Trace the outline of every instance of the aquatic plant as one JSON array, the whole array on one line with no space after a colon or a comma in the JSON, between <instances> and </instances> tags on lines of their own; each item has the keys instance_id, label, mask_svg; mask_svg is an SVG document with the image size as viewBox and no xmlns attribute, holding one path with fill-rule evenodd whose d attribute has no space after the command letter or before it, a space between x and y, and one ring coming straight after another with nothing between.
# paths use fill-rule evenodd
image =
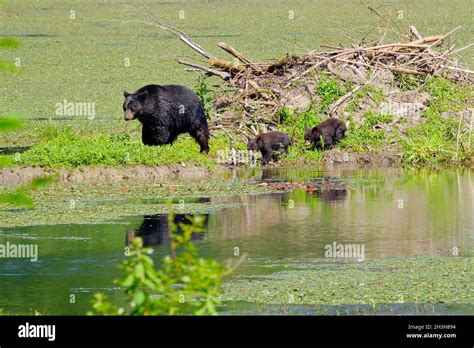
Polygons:
<instances>
[{"instance_id":1,"label":"aquatic plant","mask_svg":"<svg viewBox=\"0 0 474 348\"><path fill-rule=\"evenodd\" d=\"M168 214L170 245L170 254L163 258L160 267L155 267L153 259L149 256L154 251L150 248L144 247L141 238L135 238L132 242L127 258L120 267L123 272L122 277L115 282L124 289L127 303L124 307L112 304L104 294L95 294L93 302L93 311L88 314L111 315L184 315L188 314L201 315L211 315L216 314L216 306L219 302L219 296L222 291L222 278L231 270L214 260L199 257L196 247L191 241L192 233L203 233L204 219L200 214L188 218L191 224L179 223L179 226L173 222L173 213ZM184 232L180 234L176 233L178 227Z\"/></svg>"}]
</instances>

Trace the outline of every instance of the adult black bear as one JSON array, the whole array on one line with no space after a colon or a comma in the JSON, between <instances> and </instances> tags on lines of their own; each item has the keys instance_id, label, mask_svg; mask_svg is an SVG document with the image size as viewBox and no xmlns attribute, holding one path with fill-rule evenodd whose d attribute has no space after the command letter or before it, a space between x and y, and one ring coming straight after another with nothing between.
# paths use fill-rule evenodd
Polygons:
<instances>
[{"instance_id":1,"label":"adult black bear","mask_svg":"<svg viewBox=\"0 0 474 348\"><path fill-rule=\"evenodd\" d=\"M256 137L248 142L248 151L260 151L262 155L262 160L261 162L263 166L268 163L272 157L276 160L279 153L283 152L287 150L290 143L290 140L287 134L281 132L275 131L260 134ZM273 153L276 151L278 153Z\"/></svg>"},{"instance_id":2,"label":"adult black bear","mask_svg":"<svg viewBox=\"0 0 474 348\"><path fill-rule=\"evenodd\" d=\"M304 137L306 146L313 144L316 148L320 148L327 149L334 147L345 135L347 129L346 124L342 121L336 118L329 118L315 127L307 129Z\"/></svg>"},{"instance_id":3,"label":"adult black bear","mask_svg":"<svg viewBox=\"0 0 474 348\"><path fill-rule=\"evenodd\" d=\"M142 124L142 142L146 145L156 145L171 144L177 137L180 133L188 133L199 143L201 153L208 153L209 149L208 143L209 139L209 135L208 126L203 107L201 105L198 97L193 91L186 87L178 85L147 85L132 93L124 92L125 100L123 106L125 120L128 121L137 118Z\"/></svg>"}]
</instances>

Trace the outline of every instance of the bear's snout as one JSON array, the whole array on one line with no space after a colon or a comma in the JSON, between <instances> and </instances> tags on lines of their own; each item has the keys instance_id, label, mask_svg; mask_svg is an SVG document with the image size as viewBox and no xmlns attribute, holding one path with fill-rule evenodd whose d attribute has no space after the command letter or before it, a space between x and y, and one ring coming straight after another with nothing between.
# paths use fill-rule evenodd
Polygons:
<instances>
[{"instance_id":1,"label":"bear's snout","mask_svg":"<svg viewBox=\"0 0 474 348\"><path fill-rule=\"evenodd\" d=\"M124 113L124 118L126 121L133 120L135 116L133 112L129 109L126 109Z\"/></svg>"},{"instance_id":2,"label":"bear's snout","mask_svg":"<svg viewBox=\"0 0 474 348\"><path fill-rule=\"evenodd\" d=\"M305 140L304 145L306 146L310 146L311 145L311 141L309 140Z\"/></svg>"}]
</instances>

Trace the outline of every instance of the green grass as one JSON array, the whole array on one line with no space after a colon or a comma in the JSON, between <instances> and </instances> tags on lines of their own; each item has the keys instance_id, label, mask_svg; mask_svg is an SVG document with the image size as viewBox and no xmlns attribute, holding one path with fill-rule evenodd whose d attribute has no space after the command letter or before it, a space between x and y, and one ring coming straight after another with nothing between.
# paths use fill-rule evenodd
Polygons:
<instances>
[{"instance_id":1,"label":"green grass","mask_svg":"<svg viewBox=\"0 0 474 348\"><path fill-rule=\"evenodd\" d=\"M89 120L81 118L62 120L55 119L47 120L38 120L24 119L22 128L13 132L6 132L1 134L0 139L0 146L33 146L45 141L51 140L61 135L93 136L101 134L112 135L122 135L126 134L133 137L141 138L141 124L137 121L125 122L121 116L116 118L108 119Z\"/></svg>"},{"instance_id":2,"label":"green grass","mask_svg":"<svg viewBox=\"0 0 474 348\"><path fill-rule=\"evenodd\" d=\"M364 100L370 99L374 101L377 106L383 101L387 99L387 98L383 90L372 85L366 85L356 92L351 102L347 104L345 110L350 113L354 112L360 104Z\"/></svg>"},{"instance_id":3,"label":"green grass","mask_svg":"<svg viewBox=\"0 0 474 348\"><path fill-rule=\"evenodd\" d=\"M438 116L433 116L422 125L417 127L408 129L405 135L401 137L400 142L403 150L402 155L402 160L406 165L415 166L445 166L453 164L462 164L470 160L470 156L472 156L472 149L463 149L457 142L457 138L458 122L450 119L445 119ZM460 138L466 143L467 134Z\"/></svg>"},{"instance_id":4,"label":"green grass","mask_svg":"<svg viewBox=\"0 0 474 348\"><path fill-rule=\"evenodd\" d=\"M281 123L279 126L279 130L285 132L289 134L291 138L295 137L299 140L303 140L305 131L308 128L312 128L321 122L326 118L316 111L313 106L310 110L297 114L292 110L288 108L284 108L280 113L280 117L279 118Z\"/></svg>"},{"instance_id":5,"label":"green grass","mask_svg":"<svg viewBox=\"0 0 474 348\"><path fill-rule=\"evenodd\" d=\"M363 152L374 153L379 151L388 144L386 143L390 138L390 134L388 134L382 129L378 129L376 126L389 123L392 121L392 115L377 114L369 111L364 114L364 122L360 125L355 125L348 130L345 137L340 144L341 149L348 151L359 153Z\"/></svg>"},{"instance_id":6,"label":"green grass","mask_svg":"<svg viewBox=\"0 0 474 348\"><path fill-rule=\"evenodd\" d=\"M471 86L461 85L450 80L438 77L430 77L427 81L425 85L421 90L429 93L433 98L428 108L424 113L424 116L428 117L441 115L441 113L451 111L449 112L464 110L467 106L474 107L474 90L472 84Z\"/></svg>"},{"instance_id":7,"label":"green grass","mask_svg":"<svg viewBox=\"0 0 474 348\"><path fill-rule=\"evenodd\" d=\"M116 166L142 164L149 166L160 165L167 165L176 163L189 162L204 165L212 165L213 163L207 156L199 153L199 147L193 139L187 138L180 138L175 144L151 147L142 145L141 140L133 139L126 135L119 136L99 135L92 137L60 135L52 140L41 143L21 155L18 164L24 166L36 165L44 167L75 167L100 165L105 166Z\"/></svg>"},{"instance_id":8,"label":"green grass","mask_svg":"<svg viewBox=\"0 0 474 348\"><path fill-rule=\"evenodd\" d=\"M454 112L463 110L472 105L474 95L472 87L460 85L448 80L437 77L431 77L422 89L434 96L429 106L424 112L422 116L426 118L426 122L419 126L406 130L405 134L400 137L400 142L403 149L402 156L404 164L412 166L444 166L452 164L461 164L469 162L474 153L473 145L468 147L470 132L466 124L461 123L455 119L445 118L440 115L445 112ZM461 132L458 138L458 131Z\"/></svg>"}]
</instances>

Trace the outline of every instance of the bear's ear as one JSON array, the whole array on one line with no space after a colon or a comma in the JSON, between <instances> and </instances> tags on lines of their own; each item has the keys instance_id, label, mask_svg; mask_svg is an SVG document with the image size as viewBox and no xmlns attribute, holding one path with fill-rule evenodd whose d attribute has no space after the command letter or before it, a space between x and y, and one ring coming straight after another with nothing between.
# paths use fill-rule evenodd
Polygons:
<instances>
[{"instance_id":1,"label":"bear's ear","mask_svg":"<svg viewBox=\"0 0 474 348\"><path fill-rule=\"evenodd\" d=\"M128 97L132 94L126 91L123 91L123 94L126 99Z\"/></svg>"},{"instance_id":2,"label":"bear's ear","mask_svg":"<svg viewBox=\"0 0 474 348\"><path fill-rule=\"evenodd\" d=\"M147 99L148 95L148 90L147 92L146 90L138 94L138 97L140 101L145 101Z\"/></svg>"}]
</instances>

